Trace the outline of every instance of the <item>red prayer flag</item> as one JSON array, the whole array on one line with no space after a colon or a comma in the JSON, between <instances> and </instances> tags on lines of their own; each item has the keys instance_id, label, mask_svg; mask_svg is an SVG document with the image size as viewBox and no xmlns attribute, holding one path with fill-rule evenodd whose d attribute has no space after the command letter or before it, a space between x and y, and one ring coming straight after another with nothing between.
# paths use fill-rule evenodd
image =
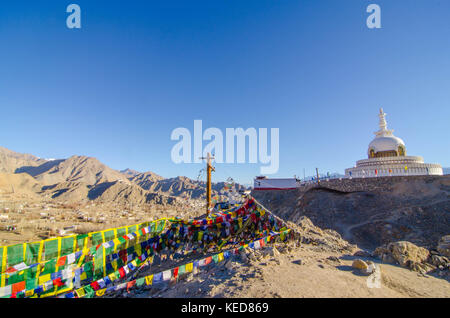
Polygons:
<instances>
[{"instance_id":1,"label":"red prayer flag","mask_svg":"<svg viewBox=\"0 0 450 318\"><path fill-rule=\"evenodd\" d=\"M179 267L178 267L174 269L173 272L173 276L176 280L177 274L178 276Z\"/></svg>"},{"instance_id":2,"label":"red prayer flag","mask_svg":"<svg viewBox=\"0 0 450 318\"><path fill-rule=\"evenodd\" d=\"M61 277L54 279L53 282L54 286L55 286L59 287L64 286L64 282L63 284Z\"/></svg>"},{"instance_id":3,"label":"red prayer flag","mask_svg":"<svg viewBox=\"0 0 450 318\"><path fill-rule=\"evenodd\" d=\"M260 246L262 247L266 246L265 245L264 239L260 239Z\"/></svg>"},{"instance_id":4,"label":"red prayer flag","mask_svg":"<svg viewBox=\"0 0 450 318\"><path fill-rule=\"evenodd\" d=\"M12 294L14 294L14 295L18 292L23 291L21 290L25 290L25 281L21 281L23 282L19 282L12 285Z\"/></svg>"},{"instance_id":5,"label":"red prayer flag","mask_svg":"<svg viewBox=\"0 0 450 318\"><path fill-rule=\"evenodd\" d=\"M91 283L90 286L96 291L100 289L100 287L97 281L95 281Z\"/></svg>"},{"instance_id":6,"label":"red prayer flag","mask_svg":"<svg viewBox=\"0 0 450 318\"><path fill-rule=\"evenodd\" d=\"M61 266L65 265L67 258L67 256L62 256L64 257L60 257L57 262L58 267L59 266Z\"/></svg>"},{"instance_id":7,"label":"red prayer flag","mask_svg":"<svg viewBox=\"0 0 450 318\"><path fill-rule=\"evenodd\" d=\"M136 283L136 280L134 280L127 283L127 291L129 294L129 289L133 287Z\"/></svg>"},{"instance_id":8,"label":"red prayer flag","mask_svg":"<svg viewBox=\"0 0 450 318\"><path fill-rule=\"evenodd\" d=\"M119 271L118 269L121 278L122 278L126 276L125 272L123 268L119 268Z\"/></svg>"}]
</instances>

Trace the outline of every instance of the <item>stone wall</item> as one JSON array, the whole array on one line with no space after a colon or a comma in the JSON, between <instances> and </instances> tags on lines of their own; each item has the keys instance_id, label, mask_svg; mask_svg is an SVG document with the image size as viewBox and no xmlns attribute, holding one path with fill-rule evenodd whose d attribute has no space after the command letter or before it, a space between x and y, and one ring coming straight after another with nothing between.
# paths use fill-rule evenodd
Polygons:
<instances>
[{"instance_id":1,"label":"stone wall","mask_svg":"<svg viewBox=\"0 0 450 318\"><path fill-rule=\"evenodd\" d=\"M401 182L409 182L417 180L423 180L428 183L431 183L438 179L449 178L450 176L394 176L392 177L361 178L346 179L348 178L338 179L333 179L326 181L325 179L320 181L320 185L316 183L314 184L309 184L305 186L302 186L298 189L302 192L305 192L313 188L324 188L344 192L373 191L391 191L393 184Z\"/></svg>"}]
</instances>

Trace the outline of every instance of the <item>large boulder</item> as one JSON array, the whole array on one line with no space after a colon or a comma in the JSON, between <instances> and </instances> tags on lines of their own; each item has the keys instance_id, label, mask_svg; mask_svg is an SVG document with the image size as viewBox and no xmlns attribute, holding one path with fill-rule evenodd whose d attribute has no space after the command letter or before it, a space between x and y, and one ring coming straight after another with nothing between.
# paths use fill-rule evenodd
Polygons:
<instances>
[{"instance_id":1,"label":"large boulder","mask_svg":"<svg viewBox=\"0 0 450 318\"><path fill-rule=\"evenodd\" d=\"M426 261L430 255L429 251L425 248L419 247L412 243L407 241L401 241L397 242L391 243L387 246L391 252L393 258L402 266L406 266L409 262L422 263Z\"/></svg>"},{"instance_id":2,"label":"large boulder","mask_svg":"<svg viewBox=\"0 0 450 318\"><path fill-rule=\"evenodd\" d=\"M385 246L381 246L375 250L374 254L378 256L383 260L393 260L403 267L410 267L407 265L414 263L423 263L429 258L430 254L428 250L422 247L417 246L411 242L405 241L399 241L397 242L390 243Z\"/></svg>"},{"instance_id":3,"label":"large boulder","mask_svg":"<svg viewBox=\"0 0 450 318\"><path fill-rule=\"evenodd\" d=\"M442 236L438 244L437 249L440 254L447 257L450 257L450 235Z\"/></svg>"}]
</instances>

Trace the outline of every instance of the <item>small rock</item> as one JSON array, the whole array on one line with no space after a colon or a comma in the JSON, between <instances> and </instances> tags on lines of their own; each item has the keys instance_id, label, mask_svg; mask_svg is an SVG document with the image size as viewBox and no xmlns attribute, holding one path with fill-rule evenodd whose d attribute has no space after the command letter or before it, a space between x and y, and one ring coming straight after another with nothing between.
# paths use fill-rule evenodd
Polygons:
<instances>
[{"instance_id":1,"label":"small rock","mask_svg":"<svg viewBox=\"0 0 450 318\"><path fill-rule=\"evenodd\" d=\"M278 256L280 255L280 251L275 247L273 247L273 255Z\"/></svg>"},{"instance_id":2,"label":"small rock","mask_svg":"<svg viewBox=\"0 0 450 318\"><path fill-rule=\"evenodd\" d=\"M334 262L336 262L340 263L340 261L338 257L334 256L330 256L326 259Z\"/></svg>"},{"instance_id":3,"label":"small rock","mask_svg":"<svg viewBox=\"0 0 450 318\"><path fill-rule=\"evenodd\" d=\"M431 263L436 266L443 265L441 266L445 266L449 261L449 259L443 256L437 255L431 255Z\"/></svg>"},{"instance_id":4,"label":"small rock","mask_svg":"<svg viewBox=\"0 0 450 318\"><path fill-rule=\"evenodd\" d=\"M297 259L299 260L292 261L292 263L299 265L305 265L305 261L301 259Z\"/></svg>"},{"instance_id":5,"label":"small rock","mask_svg":"<svg viewBox=\"0 0 450 318\"><path fill-rule=\"evenodd\" d=\"M186 278L186 281L189 282L193 280L194 276L192 273L189 273Z\"/></svg>"},{"instance_id":6,"label":"small rock","mask_svg":"<svg viewBox=\"0 0 450 318\"><path fill-rule=\"evenodd\" d=\"M429 271L433 269L432 267L422 263L412 261L408 261L407 266L410 269L424 275L425 274Z\"/></svg>"},{"instance_id":7,"label":"small rock","mask_svg":"<svg viewBox=\"0 0 450 318\"><path fill-rule=\"evenodd\" d=\"M352 266L354 268L361 270L367 270L368 266L367 263L360 259L357 259L353 261Z\"/></svg>"},{"instance_id":8,"label":"small rock","mask_svg":"<svg viewBox=\"0 0 450 318\"><path fill-rule=\"evenodd\" d=\"M232 262L231 261L227 261L225 264L225 268L228 270L232 270L233 266L232 267Z\"/></svg>"},{"instance_id":9,"label":"small rock","mask_svg":"<svg viewBox=\"0 0 450 318\"><path fill-rule=\"evenodd\" d=\"M437 247L437 251L441 254L447 257L450 257L450 235L446 235L446 236L441 237Z\"/></svg>"},{"instance_id":10,"label":"small rock","mask_svg":"<svg viewBox=\"0 0 450 318\"><path fill-rule=\"evenodd\" d=\"M249 261L249 259L245 253L241 253L240 255L242 263L243 262L244 263L248 263Z\"/></svg>"},{"instance_id":11,"label":"small rock","mask_svg":"<svg viewBox=\"0 0 450 318\"><path fill-rule=\"evenodd\" d=\"M365 269L365 274L368 275L370 275L376 272L377 268L377 267L374 262L370 261L367 264L368 266L366 270Z\"/></svg>"}]
</instances>

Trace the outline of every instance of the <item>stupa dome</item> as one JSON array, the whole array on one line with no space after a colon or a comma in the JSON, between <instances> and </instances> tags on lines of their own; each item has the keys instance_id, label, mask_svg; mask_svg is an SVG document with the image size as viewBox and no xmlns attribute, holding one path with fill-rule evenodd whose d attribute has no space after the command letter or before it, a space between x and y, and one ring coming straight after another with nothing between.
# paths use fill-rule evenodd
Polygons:
<instances>
[{"instance_id":1,"label":"stupa dome","mask_svg":"<svg viewBox=\"0 0 450 318\"><path fill-rule=\"evenodd\" d=\"M368 149L368 158L385 157L406 156L406 149L405 144L403 140L393 135L393 130L387 130L387 124L385 118L385 114L381 107L379 115L380 120L379 125L380 129L375 133L376 137L370 142Z\"/></svg>"},{"instance_id":2,"label":"stupa dome","mask_svg":"<svg viewBox=\"0 0 450 318\"><path fill-rule=\"evenodd\" d=\"M368 151L368 155L372 149L375 153L389 151L399 151L399 147L403 147L403 149L405 149L405 145L402 139L399 138L395 136L388 136L384 137L378 137L373 140L369 145Z\"/></svg>"}]
</instances>

